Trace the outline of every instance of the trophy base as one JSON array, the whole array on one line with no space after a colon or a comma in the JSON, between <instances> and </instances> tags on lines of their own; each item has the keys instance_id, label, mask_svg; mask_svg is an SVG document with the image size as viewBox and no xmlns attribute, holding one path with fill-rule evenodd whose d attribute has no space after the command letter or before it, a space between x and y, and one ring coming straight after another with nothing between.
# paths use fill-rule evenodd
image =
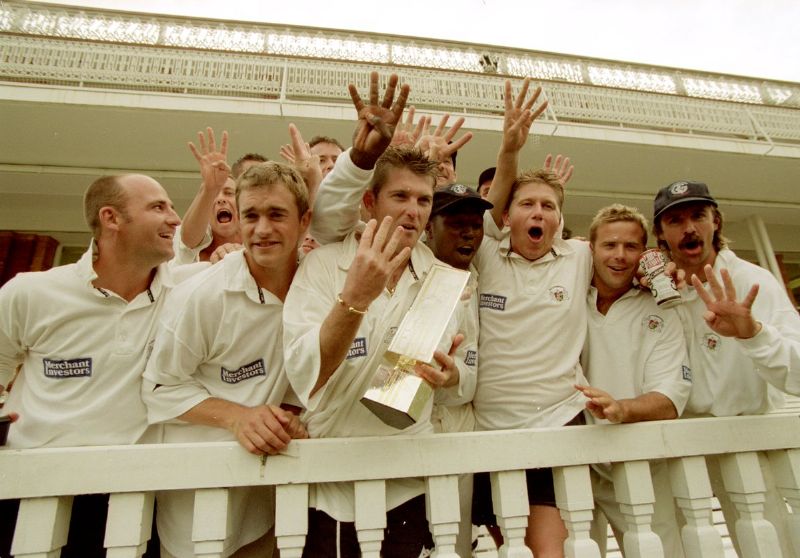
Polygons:
<instances>
[{"instance_id":1,"label":"trophy base","mask_svg":"<svg viewBox=\"0 0 800 558\"><path fill-rule=\"evenodd\" d=\"M376 372L369 388L360 401L384 423L398 429L404 429L418 422L425 408L433 393L431 386L416 374L399 369L381 365Z\"/></svg>"}]
</instances>

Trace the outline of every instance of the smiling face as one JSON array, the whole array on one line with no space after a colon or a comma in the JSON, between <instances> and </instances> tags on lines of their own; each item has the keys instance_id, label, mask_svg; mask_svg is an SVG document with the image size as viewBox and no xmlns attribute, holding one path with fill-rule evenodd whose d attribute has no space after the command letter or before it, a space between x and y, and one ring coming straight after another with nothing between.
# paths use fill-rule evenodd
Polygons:
<instances>
[{"instance_id":1,"label":"smiling face","mask_svg":"<svg viewBox=\"0 0 800 558\"><path fill-rule=\"evenodd\" d=\"M162 186L152 178L142 175L127 175L119 178L119 183L125 193L126 202L117 222L117 237L122 246L147 265L155 266L174 257L173 240L176 228L181 222L168 195Z\"/></svg>"},{"instance_id":2,"label":"smiling face","mask_svg":"<svg viewBox=\"0 0 800 558\"><path fill-rule=\"evenodd\" d=\"M435 256L440 260L456 268L466 270L468 269L482 241L484 233L483 224L483 208L459 213L439 214L431 218L427 226L428 238L428 243Z\"/></svg>"},{"instance_id":3,"label":"smiling face","mask_svg":"<svg viewBox=\"0 0 800 558\"><path fill-rule=\"evenodd\" d=\"M712 205L704 202L688 202L673 207L665 211L659 217L659 226L657 232L658 239L668 245L671 257L679 268L685 270L688 278L693 273L702 279L706 276L702 271L706 264L713 265L716 253L713 243L714 232L719 228L719 223L715 216Z\"/></svg>"},{"instance_id":4,"label":"smiling face","mask_svg":"<svg viewBox=\"0 0 800 558\"><path fill-rule=\"evenodd\" d=\"M247 261L250 266L256 265L264 270L277 271L296 262L298 245L303 237L310 218L310 211L300 216L294 194L281 182L253 187L241 192L239 196L239 217L242 241L244 245Z\"/></svg>"},{"instance_id":5,"label":"smiling face","mask_svg":"<svg viewBox=\"0 0 800 558\"><path fill-rule=\"evenodd\" d=\"M631 288L633 279L639 264L639 259L645 248L645 231L639 223L634 221L616 221L602 224L597 227L594 240L590 244L593 256L594 270L593 283L599 291L600 295L605 297L620 296Z\"/></svg>"},{"instance_id":6,"label":"smiling face","mask_svg":"<svg viewBox=\"0 0 800 558\"><path fill-rule=\"evenodd\" d=\"M235 207L235 181L229 177L225 184L217 196L214 203L212 211L211 224L212 234L215 239L226 241L234 241L238 240L239 229L238 216Z\"/></svg>"},{"instance_id":7,"label":"smiling face","mask_svg":"<svg viewBox=\"0 0 800 558\"><path fill-rule=\"evenodd\" d=\"M413 248L424 230L429 218L432 206L433 194L433 177L426 175L419 175L406 168L393 168L387 171L386 181L380 188L377 194L372 190L368 190L364 195L363 200L364 206L369 212L372 218L381 223L386 216L390 216L393 220L393 225L402 227L404 231L400 241L399 250L405 247Z\"/></svg>"},{"instance_id":8,"label":"smiling face","mask_svg":"<svg viewBox=\"0 0 800 558\"><path fill-rule=\"evenodd\" d=\"M508 209L504 214L504 224L510 227L511 248L514 252L527 259L533 261L547 254L552 247L554 237L560 223L561 215L558 196L553 188L547 184L540 182L529 182L520 185L516 188Z\"/></svg>"}]
</instances>

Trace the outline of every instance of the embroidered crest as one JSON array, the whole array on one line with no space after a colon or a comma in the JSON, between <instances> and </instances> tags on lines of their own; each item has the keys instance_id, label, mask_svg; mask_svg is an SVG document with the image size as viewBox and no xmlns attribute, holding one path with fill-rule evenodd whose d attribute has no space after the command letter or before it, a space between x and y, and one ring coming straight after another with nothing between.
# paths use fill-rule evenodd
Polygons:
<instances>
[{"instance_id":1,"label":"embroidered crest","mask_svg":"<svg viewBox=\"0 0 800 558\"><path fill-rule=\"evenodd\" d=\"M688 182L677 182L670 187L670 193L674 195L680 195L685 194L688 190Z\"/></svg>"},{"instance_id":2,"label":"embroidered crest","mask_svg":"<svg viewBox=\"0 0 800 558\"><path fill-rule=\"evenodd\" d=\"M646 330L655 333L660 333L663 329L664 324L663 320L660 316L656 315L649 315L644 318L642 323Z\"/></svg>"},{"instance_id":3,"label":"embroidered crest","mask_svg":"<svg viewBox=\"0 0 800 558\"><path fill-rule=\"evenodd\" d=\"M552 299L556 302L560 303L570 299L567 291L564 287L560 286L555 286L549 290Z\"/></svg>"},{"instance_id":4,"label":"embroidered crest","mask_svg":"<svg viewBox=\"0 0 800 558\"><path fill-rule=\"evenodd\" d=\"M703 345L708 351L714 352L718 350L720 342L720 337L713 333L709 333L704 335L703 340Z\"/></svg>"},{"instance_id":5,"label":"embroidered crest","mask_svg":"<svg viewBox=\"0 0 800 558\"><path fill-rule=\"evenodd\" d=\"M466 193L467 189L464 185L458 184L454 184L451 188L451 192L458 194L462 194Z\"/></svg>"}]
</instances>

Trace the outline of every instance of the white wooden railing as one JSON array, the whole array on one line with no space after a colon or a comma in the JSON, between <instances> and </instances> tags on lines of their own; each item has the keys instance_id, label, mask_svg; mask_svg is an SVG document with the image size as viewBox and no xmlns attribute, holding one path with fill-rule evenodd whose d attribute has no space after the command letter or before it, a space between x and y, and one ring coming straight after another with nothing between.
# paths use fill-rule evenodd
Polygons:
<instances>
[{"instance_id":1,"label":"white wooden railing","mask_svg":"<svg viewBox=\"0 0 800 558\"><path fill-rule=\"evenodd\" d=\"M196 489L194 518L196 555L218 556L226 533L226 487L276 485L276 533L283 558L300 557L305 540L309 486L313 483L348 481L356 484L356 526L365 557L377 557L385 523L385 479L420 476L427 479L429 519L439 557L456 558L454 547L458 523L458 473L491 471L495 510L507 544L500 556L517 557L531 556L523 543L528 510L523 469L553 465L558 505L570 535L565 546L568 557L596 557L600 555L588 532L593 508L589 464L614 462L618 498L628 523L624 544L628 558L660 556L660 542L650 529L653 492L647 460L668 458L673 493L687 523L682 532L687 557L723 557L721 537L711 522L712 497L704 456L719 454L725 485L742 518L728 528L737 534L744 557L774 558L780 554L776 531L763 517L764 485L756 451L765 451L780 491L792 510L788 528L793 547L800 550L800 417L787 415L680 420L637 424L383 438L318 439L292 442L286 454L261 460L232 443L183 444L14 450L0 450L0 498L22 498L12 554L29 557L57 556L65 541L73 494L112 493L105 538L109 557L139 557L149 536L155 490Z\"/></svg>"}]
</instances>

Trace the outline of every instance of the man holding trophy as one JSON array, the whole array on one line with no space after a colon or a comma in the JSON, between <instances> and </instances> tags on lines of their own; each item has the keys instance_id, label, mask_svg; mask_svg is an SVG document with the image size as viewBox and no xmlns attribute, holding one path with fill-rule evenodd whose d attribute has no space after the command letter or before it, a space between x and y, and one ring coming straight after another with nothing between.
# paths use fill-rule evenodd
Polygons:
<instances>
[{"instance_id":1,"label":"man holding trophy","mask_svg":"<svg viewBox=\"0 0 800 558\"><path fill-rule=\"evenodd\" d=\"M351 149L341 155L329 176L333 180L349 175L352 189L363 192L362 203L372 218L361 233L353 229L342 241L323 246L307 255L296 275L284 308L285 365L289 380L307 410L303 418L311 437L379 436L433 432L429 418L432 406L431 388L442 388L457 394L462 373L452 353L461 341L459 299L469 274L437 263L430 249L418 241L430 216L437 170L419 150L387 148L409 92L405 85L393 104L397 78L392 75L382 102L378 103L378 75L372 73L369 106L361 100L354 86L349 86L359 117ZM315 486L310 494L309 529L304 556L361 556L354 523L354 491L351 483L329 483ZM382 549L382 556L417 558L424 547L433 547L425 512L423 479L398 479L386 483L387 523ZM416 350L432 344L426 357ZM413 391L410 397L402 397L401 390ZM437 312L429 310L435 301Z\"/></svg>"}]
</instances>

